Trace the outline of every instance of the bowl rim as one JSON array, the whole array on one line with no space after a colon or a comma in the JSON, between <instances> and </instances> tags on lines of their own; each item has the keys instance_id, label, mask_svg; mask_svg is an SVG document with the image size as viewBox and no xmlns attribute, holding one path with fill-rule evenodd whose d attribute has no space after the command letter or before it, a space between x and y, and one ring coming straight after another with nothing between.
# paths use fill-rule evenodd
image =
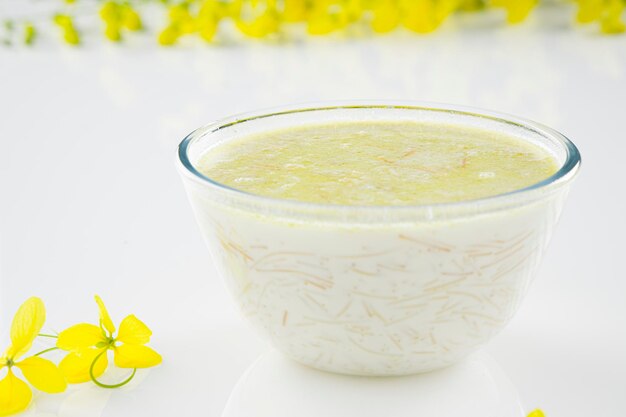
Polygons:
<instances>
[{"instance_id":1,"label":"bowl rim","mask_svg":"<svg viewBox=\"0 0 626 417\"><path fill-rule=\"evenodd\" d=\"M258 110L234 115L211 122L189 133L178 145L177 164L182 175L200 185L224 193L225 197L230 197L247 206L263 206L270 209L275 208L282 212L299 212L326 213L331 212L341 215L357 212L378 218L381 214L387 219L391 213L412 213L412 217L431 219L435 217L434 213L444 211L458 212L471 207L473 212L495 211L499 208L522 205L537 200L570 182L578 173L582 161L578 148L566 136L555 130L538 122L504 113L473 107L418 101L345 100L297 104ZM190 160L188 153L190 147L196 140L225 128L255 120L291 114L320 111L343 110L358 110L391 109L436 112L495 121L516 128L522 128L544 137L555 143L565 151L566 157L559 169L552 175L543 180L526 187L486 197L459 201L428 204L398 205L356 205L308 202L265 196L251 193L220 183L201 173ZM419 211L423 216L415 216Z\"/></svg>"}]
</instances>

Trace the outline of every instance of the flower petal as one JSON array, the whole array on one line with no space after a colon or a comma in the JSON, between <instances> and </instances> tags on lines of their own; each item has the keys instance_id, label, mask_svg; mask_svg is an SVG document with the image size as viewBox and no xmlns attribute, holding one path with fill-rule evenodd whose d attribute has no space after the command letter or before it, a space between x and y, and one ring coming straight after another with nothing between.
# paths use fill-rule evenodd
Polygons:
<instances>
[{"instance_id":1,"label":"flower petal","mask_svg":"<svg viewBox=\"0 0 626 417\"><path fill-rule=\"evenodd\" d=\"M149 343L152 332L147 326L134 315L129 315L121 322L117 338L117 340L127 344L138 345Z\"/></svg>"},{"instance_id":2,"label":"flower petal","mask_svg":"<svg viewBox=\"0 0 626 417\"><path fill-rule=\"evenodd\" d=\"M100 319L101 323L110 334L115 333L115 327L105 306L101 298L96 294L95 299L98 305L100 314Z\"/></svg>"},{"instance_id":3,"label":"flower petal","mask_svg":"<svg viewBox=\"0 0 626 417\"><path fill-rule=\"evenodd\" d=\"M58 337L57 342L57 347L67 351L76 351L95 346L98 343L102 341L106 341L106 337L100 327L91 324L82 323L73 326L61 332Z\"/></svg>"},{"instance_id":4,"label":"flower petal","mask_svg":"<svg viewBox=\"0 0 626 417\"><path fill-rule=\"evenodd\" d=\"M33 356L15 364L22 372L25 378L36 388L41 391L48 393L61 393L67 388L67 384L63 375L57 366L52 362L46 359L37 356Z\"/></svg>"},{"instance_id":5,"label":"flower petal","mask_svg":"<svg viewBox=\"0 0 626 417\"><path fill-rule=\"evenodd\" d=\"M13 320L11 330L11 340L12 344L5 355L15 359L21 356L29 350L33 341L37 336L45 321L45 307L41 299L36 297L32 297L22 304L16 313Z\"/></svg>"},{"instance_id":6,"label":"flower petal","mask_svg":"<svg viewBox=\"0 0 626 417\"><path fill-rule=\"evenodd\" d=\"M30 403L32 398L32 392L29 386L24 382L19 379L9 369L8 373L4 379L0 381L0 416L8 416L22 411L26 409Z\"/></svg>"},{"instance_id":7,"label":"flower petal","mask_svg":"<svg viewBox=\"0 0 626 417\"><path fill-rule=\"evenodd\" d=\"M122 345L115 348L114 352L115 362L116 365L121 368L147 368L155 366L161 363L162 359L161 355L149 347L140 345Z\"/></svg>"},{"instance_id":8,"label":"flower petal","mask_svg":"<svg viewBox=\"0 0 626 417\"><path fill-rule=\"evenodd\" d=\"M89 348L78 352L71 352L60 362L59 367L68 382L72 384L87 382L91 380L89 372L91 366L95 359L104 350ZM98 360L98 361L94 367L93 373L96 378L102 375L108 367L108 359L105 352Z\"/></svg>"}]
</instances>

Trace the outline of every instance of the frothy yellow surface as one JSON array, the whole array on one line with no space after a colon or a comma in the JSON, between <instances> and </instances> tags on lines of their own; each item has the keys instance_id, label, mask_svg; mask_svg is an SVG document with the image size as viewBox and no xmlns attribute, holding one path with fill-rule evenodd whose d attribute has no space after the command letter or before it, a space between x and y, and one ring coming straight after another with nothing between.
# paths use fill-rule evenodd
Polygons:
<instances>
[{"instance_id":1,"label":"frothy yellow surface","mask_svg":"<svg viewBox=\"0 0 626 417\"><path fill-rule=\"evenodd\" d=\"M218 182L253 194L308 202L353 205L412 205L462 201L492 196L527 187L549 177L558 170L557 163L553 156L542 148L515 137L497 132L459 126L411 122L344 122L333 124L307 125L243 137L212 148L202 156L196 165L200 172Z\"/></svg>"}]
</instances>

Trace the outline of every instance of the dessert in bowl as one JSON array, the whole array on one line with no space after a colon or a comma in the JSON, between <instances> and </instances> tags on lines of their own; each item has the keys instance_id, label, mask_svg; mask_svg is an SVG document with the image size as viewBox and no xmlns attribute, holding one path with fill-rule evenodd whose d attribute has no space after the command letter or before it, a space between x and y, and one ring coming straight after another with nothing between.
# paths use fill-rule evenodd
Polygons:
<instances>
[{"instance_id":1,"label":"dessert in bowl","mask_svg":"<svg viewBox=\"0 0 626 417\"><path fill-rule=\"evenodd\" d=\"M326 371L358 375L398 375L425 372L453 364L492 338L512 318L529 286L559 216L570 185L580 166L580 156L572 142L550 128L526 120L472 109L399 103L341 103L309 107L286 108L229 118L202 127L185 138L179 148L180 171L199 224L218 269L245 318L278 349L296 361Z\"/></svg>"}]
</instances>

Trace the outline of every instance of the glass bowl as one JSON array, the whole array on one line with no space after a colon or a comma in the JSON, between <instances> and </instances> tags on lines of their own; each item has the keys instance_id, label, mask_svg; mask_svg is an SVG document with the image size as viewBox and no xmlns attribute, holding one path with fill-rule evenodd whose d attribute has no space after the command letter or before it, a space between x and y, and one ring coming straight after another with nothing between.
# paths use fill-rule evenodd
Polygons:
<instances>
[{"instance_id":1,"label":"glass bowl","mask_svg":"<svg viewBox=\"0 0 626 417\"><path fill-rule=\"evenodd\" d=\"M300 363L326 371L357 375L398 375L424 372L451 365L483 345L502 329L516 312L533 278L560 213L570 185L580 166L580 153L568 139L552 129L530 121L486 111L443 105L434 106L415 103L356 103L348 102L276 109L227 118L202 127L185 138L179 146L179 168L193 209L214 261L233 298L246 319L281 352ZM194 165L209 148L243 136L303 124L349 121L384 121L388 120L452 124L506 133L541 146L555 157L560 168L554 175L530 187L486 198L452 203L409 206L357 206L307 203L254 195L223 185L201 174Z\"/></svg>"}]
</instances>

